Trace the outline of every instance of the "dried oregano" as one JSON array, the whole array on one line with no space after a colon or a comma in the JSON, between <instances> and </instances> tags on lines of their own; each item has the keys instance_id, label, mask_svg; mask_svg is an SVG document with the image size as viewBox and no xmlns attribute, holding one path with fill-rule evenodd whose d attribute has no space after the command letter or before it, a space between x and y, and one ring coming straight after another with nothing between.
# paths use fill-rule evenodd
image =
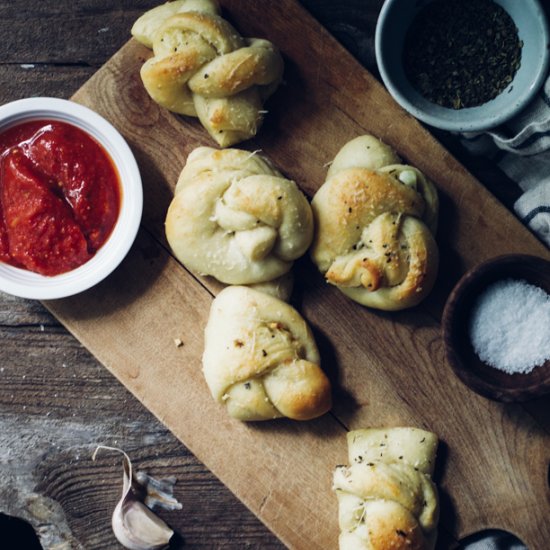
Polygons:
<instances>
[{"instance_id":1,"label":"dried oregano","mask_svg":"<svg viewBox=\"0 0 550 550\"><path fill-rule=\"evenodd\" d=\"M510 16L502 7L491 0L436 0L419 11L406 35L403 54L405 73L415 88L430 101L449 108L458 109L480 105L497 96L511 83L520 65L523 42L519 40L517 28Z\"/></svg>"}]
</instances>

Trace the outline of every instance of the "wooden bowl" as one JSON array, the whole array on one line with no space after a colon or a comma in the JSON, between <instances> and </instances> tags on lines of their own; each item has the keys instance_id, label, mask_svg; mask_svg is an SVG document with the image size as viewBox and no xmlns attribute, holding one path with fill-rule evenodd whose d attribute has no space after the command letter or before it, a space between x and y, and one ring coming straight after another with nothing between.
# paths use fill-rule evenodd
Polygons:
<instances>
[{"instance_id":1,"label":"wooden bowl","mask_svg":"<svg viewBox=\"0 0 550 550\"><path fill-rule=\"evenodd\" d=\"M444 309L442 327L447 359L454 371L463 383L479 394L492 399L504 402L512 402L525 401L550 393L550 359L527 374L509 374L488 365L479 359L472 346L468 332L470 312L477 297L490 284L506 278L520 279L539 287L550 293L550 261L538 257L526 255L507 255L494 258L473 268L464 275L450 294Z\"/></svg>"}]
</instances>

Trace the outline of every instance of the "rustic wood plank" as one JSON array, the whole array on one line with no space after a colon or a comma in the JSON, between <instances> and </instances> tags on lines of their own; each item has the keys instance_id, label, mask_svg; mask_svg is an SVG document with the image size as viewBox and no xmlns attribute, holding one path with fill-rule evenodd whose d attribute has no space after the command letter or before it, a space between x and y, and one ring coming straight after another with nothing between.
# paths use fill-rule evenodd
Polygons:
<instances>
[{"instance_id":1,"label":"rustic wood plank","mask_svg":"<svg viewBox=\"0 0 550 550\"><path fill-rule=\"evenodd\" d=\"M27 97L40 96L68 98L88 79L92 76L97 69L92 67L43 65L28 62L14 65L0 64L1 79L0 96L0 103L2 104Z\"/></svg>"},{"instance_id":2,"label":"rustic wood plank","mask_svg":"<svg viewBox=\"0 0 550 550\"><path fill-rule=\"evenodd\" d=\"M260 548L281 547L279 543L163 428L79 345L60 328L55 320L36 303L2 296L0 300L0 333L4 339L4 325L16 331L8 337L9 345L0 347L0 365L7 364L17 346L15 366L7 372L8 384L0 390L0 411L16 411L17 417L10 416L7 420L8 432L21 433L47 456L46 464L36 475L46 480L39 488L45 494L54 494L63 504L70 527L86 547L110 547L114 541L108 525L110 508L103 503L116 501L119 489L109 482L119 480L119 461L113 457L101 457L102 476L109 477L108 487L94 488L92 472L98 467L86 459L91 448L89 441L68 441L69 450L58 449L48 436L62 430L79 434L94 425L99 413L112 421L105 440L123 445L140 463L142 458L150 462L153 473L165 469L161 464L169 456L166 474L176 474L180 488L183 481L189 492L176 491L180 499L188 499L190 505L184 507L185 514L175 514L169 520L186 538L191 547L236 548L249 545ZM4 30L7 38L0 46L0 60L11 59L14 64L0 66L0 101L41 94L68 97L86 80L100 63L123 43L132 22L129 9L142 10L158 2L117 3L117 8L107 1L60 3L47 0L38 4L23 0L15 4L0 4L0 20L27 17L27 26L7 24ZM364 34L373 31L375 18L370 10L375 1L350 0L336 3L328 0L302 2L367 66L373 71L372 37ZM46 31L49 25L79 29L78 35L91 38L77 42L64 39L54 44ZM548 400L543 400L532 406L535 417L540 419L548 410ZM494 190L504 189L498 176L481 172L485 184L495 181ZM172 444L176 449L193 467L182 468L179 459L172 457ZM40 365L20 371L29 360L25 354L41 359ZM53 422L33 422L45 412L55 416ZM82 379L77 388L73 388L67 374ZM58 471L63 475L62 491L54 482ZM154 441L159 457L152 460L150 450ZM143 417L143 423L130 428L128 422ZM91 496L89 500L78 499L82 491ZM6 50L15 43L17 56ZM20 64L35 64L34 68L22 68ZM64 461L71 464L72 470L63 466ZM330 345L325 343L326 352L331 353ZM342 400L347 398L343 390L339 396ZM55 406L50 397L56 393Z\"/></svg>"},{"instance_id":3,"label":"rustic wood plank","mask_svg":"<svg viewBox=\"0 0 550 550\"><path fill-rule=\"evenodd\" d=\"M324 179L324 165L344 141L366 129L384 138L439 183L443 200L441 246L445 262L437 289L423 307L394 315L374 313L349 303L333 289L327 288L306 259L299 274L307 284L298 299L304 312L322 338L331 376L339 381L334 412L343 424L354 427L376 424L410 423L436 430L443 437L445 454L439 475L445 503L442 525L458 536L490 524L516 530L534 548L541 548L549 535L543 519L547 488L545 484L548 436L519 406L506 408L470 394L449 372L443 358L439 319L445 294L466 267L491 255L510 251L527 251L547 256L548 252L427 133L394 105L382 88L290 2L285 2L285 21L272 17L267 30L255 9L241 10L238 1L224 3L236 24L280 43L290 63L286 86L270 104L270 122L250 148L260 147L311 195ZM284 454L298 477L308 480L311 471L328 472L342 455L341 429L326 417L306 427L285 424L281 434L268 428L253 429L229 422L209 398L199 374L202 338L192 328L205 323L210 297L199 283L165 255L162 223L178 171L191 147L209 142L196 122L182 121L148 102L135 71L147 52L131 42L79 92L76 99L92 106L116 124L134 148L143 171L146 193L144 227L162 246L152 255L153 242L141 241L123 269L106 285L76 302L70 300L47 304L83 342L181 439L289 545L323 548L334 544L336 517L327 479L316 489L303 482L294 501L288 501L288 487L276 484L286 478L269 453ZM184 347L185 359L178 362L175 352L158 341L129 350L142 325L165 339L177 325L190 340ZM229 456L248 469L271 471L274 479L258 478L252 488L226 463ZM199 409L201 418L213 419L196 430L180 421L179 412L192 419ZM321 506L311 523L298 513L311 499ZM124 336L119 346L103 344L115 325ZM109 304L108 325L99 327L93 316ZM184 369L187 381L196 389L190 394L177 378L178 369ZM351 73L357 76L342 90L338 76ZM129 295L121 298L112 288L121 285L121 276ZM310 462L304 467L303 445L310 445ZM166 396L187 395L176 407ZM533 454L530 465L520 450L528 448ZM149 369L149 375L137 364L145 358ZM302 440L299 449L292 443L298 432ZM135 280L135 272L149 277L149 281ZM502 484L503 471L510 476L510 482ZM182 311L174 311L173 303L182 303ZM169 378L171 387L156 387ZM289 513L281 522L281 506ZM471 437L477 432L483 445ZM156 397L162 393L166 399L159 403ZM295 45L304 39L308 48ZM362 335L369 335L366 349ZM224 445L222 458L217 443ZM498 226L487 222L498 218ZM214 291L216 286L201 282Z\"/></svg>"},{"instance_id":4,"label":"rustic wood plank","mask_svg":"<svg viewBox=\"0 0 550 550\"><path fill-rule=\"evenodd\" d=\"M374 36L377 18L384 0L371 0L367 2L360 0L352 2L334 2L330 0L301 0L301 4L349 51L354 55L359 62L374 74L378 76L374 50Z\"/></svg>"},{"instance_id":5,"label":"rustic wood plank","mask_svg":"<svg viewBox=\"0 0 550 550\"><path fill-rule=\"evenodd\" d=\"M4 2L0 4L0 32L2 36L9 36L13 39L0 45L0 58L3 63L18 64L31 62L35 63L78 64L98 67L124 43L128 36L133 21L144 11L160 3L153 0L133 2L129 0L124 0L114 4L105 0L58 2L47 0L36 4L24 0L16 2Z\"/></svg>"}]
</instances>

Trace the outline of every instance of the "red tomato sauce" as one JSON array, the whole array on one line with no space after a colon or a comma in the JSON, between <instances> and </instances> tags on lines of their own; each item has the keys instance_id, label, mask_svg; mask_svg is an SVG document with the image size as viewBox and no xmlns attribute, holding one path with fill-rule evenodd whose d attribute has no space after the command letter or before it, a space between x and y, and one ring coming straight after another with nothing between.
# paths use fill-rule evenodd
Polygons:
<instances>
[{"instance_id":1,"label":"red tomato sauce","mask_svg":"<svg viewBox=\"0 0 550 550\"><path fill-rule=\"evenodd\" d=\"M0 134L0 260L11 265L49 276L65 273L87 262L107 240L113 229L119 214L121 195L118 175L111 159L102 146L81 129L60 121L38 120L26 122L9 128Z\"/></svg>"}]
</instances>

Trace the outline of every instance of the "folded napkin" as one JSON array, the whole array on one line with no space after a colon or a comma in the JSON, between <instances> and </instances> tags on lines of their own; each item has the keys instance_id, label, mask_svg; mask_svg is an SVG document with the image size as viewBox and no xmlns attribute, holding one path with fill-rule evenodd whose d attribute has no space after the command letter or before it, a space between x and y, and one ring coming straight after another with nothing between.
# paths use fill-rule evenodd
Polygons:
<instances>
[{"instance_id":1,"label":"folded napkin","mask_svg":"<svg viewBox=\"0 0 550 550\"><path fill-rule=\"evenodd\" d=\"M524 192L513 206L519 218L550 248L550 76L536 97L521 113L504 125L486 132L462 134L460 142L471 153L488 157L511 179L516 182Z\"/></svg>"}]
</instances>

